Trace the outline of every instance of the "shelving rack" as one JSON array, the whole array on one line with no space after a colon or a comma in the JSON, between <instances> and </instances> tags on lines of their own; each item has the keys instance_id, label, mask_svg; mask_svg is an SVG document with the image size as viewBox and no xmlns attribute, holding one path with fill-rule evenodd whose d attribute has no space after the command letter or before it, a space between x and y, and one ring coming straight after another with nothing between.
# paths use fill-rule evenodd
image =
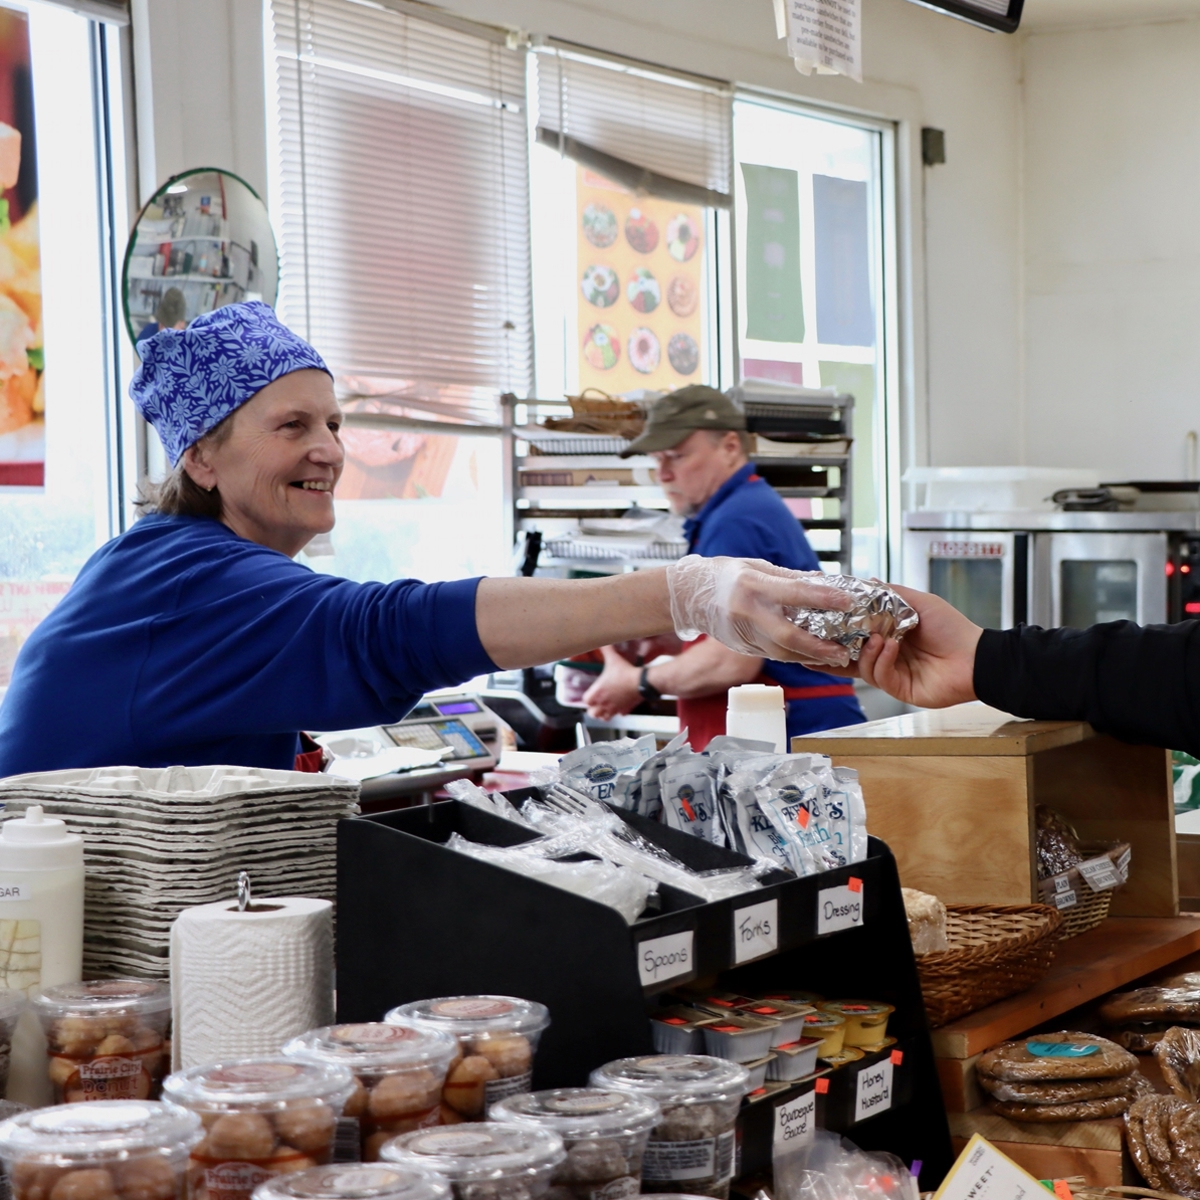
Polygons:
<instances>
[{"instance_id":1,"label":"shelving rack","mask_svg":"<svg viewBox=\"0 0 1200 1200\"><path fill-rule=\"evenodd\" d=\"M520 400L506 395L504 405L514 537L519 544L529 532L543 535L539 566L569 572L613 573L668 561L687 552L683 539L657 543L648 550L605 553L577 538L581 519L625 517L634 506L646 513L667 513L668 504L653 479L654 461L646 455L622 460L617 455L626 443L620 436L550 431L537 424L545 417L569 415L566 401ZM735 389L733 395L746 411L749 430L772 442L771 453L751 454L761 476L785 498L821 501L822 515L797 517L806 530L837 530L838 547L817 549L817 557L835 570L850 571L852 562L852 490L850 442L854 401L851 395L799 389L773 394L759 388ZM629 472L626 482L601 482L613 469ZM795 443L798 452L791 456L777 453L783 441ZM534 475L562 478L560 483L529 482ZM829 502L837 506L836 516L823 511ZM829 438L837 452L822 450ZM577 482L591 474L598 477L594 482Z\"/></svg>"},{"instance_id":2,"label":"shelving rack","mask_svg":"<svg viewBox=\"0 0 1200 1200\"><path fill-rule=\"evenodd\" d=\"M454 994L514 994L546 1004L552 1018L535 1058L534 1088L583 1085L593 1068L620 1057L654 1053L647 1007L655 994L698 979L726 990L816 990L825 995L876 999L896 1006L888 1028L896 1043L823 1076L810 1077L743 1106L739 1121L742 1175L768 1171L782 1107L811 1103L817 1126L846 1132L857 1145L923 1161L921 1188L935 1187L952 1162L950 1139L894 860L886 846L872 837L866 861L803 879L776 871L760 889L715 904L660 886L661 910L631 924L605 905L450 850L444 845L452 832L492 845L515 845L531 837L529 829L455 801L342 821L339 826L337 975L339 1021L377 1020L391 1007L411 1000ZM616 809L623 820L697 871L748 863L748 858ZM738 964L738 930L749 908L766 904L777 919L776 949L754 961ZM828 902L854 892L862 906L862 925L822 934L819 913ZM881 1071L891 1080L886 1100L859 1120L860 1098ZM516 804L532 793L527 789L509 794Z\"/></svg>"}]
</instances>

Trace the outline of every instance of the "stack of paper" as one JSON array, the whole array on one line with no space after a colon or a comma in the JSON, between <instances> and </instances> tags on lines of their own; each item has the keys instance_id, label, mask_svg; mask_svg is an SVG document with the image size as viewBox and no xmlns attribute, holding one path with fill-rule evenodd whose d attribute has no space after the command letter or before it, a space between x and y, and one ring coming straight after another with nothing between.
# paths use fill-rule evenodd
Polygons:
<instances>
[{"instance_id":1,"label":"stack of paper","mask_svg":"<svg viewBox=\"0 0 1200 1200\"><path fill-rule=\"evenodd\" d=\"M21 815L28 806L40 803L48 816L60 818L86 842L84 978L122 976L167 977L170 928L182 908L235 899L238 873L248 871L255 896L304 896L333 899L336 887L336 822L358 812L358 783L325 775L223 766L154 769L119 767L22 775L0 781L3 818Z\"/></svg>"}]
</instances>

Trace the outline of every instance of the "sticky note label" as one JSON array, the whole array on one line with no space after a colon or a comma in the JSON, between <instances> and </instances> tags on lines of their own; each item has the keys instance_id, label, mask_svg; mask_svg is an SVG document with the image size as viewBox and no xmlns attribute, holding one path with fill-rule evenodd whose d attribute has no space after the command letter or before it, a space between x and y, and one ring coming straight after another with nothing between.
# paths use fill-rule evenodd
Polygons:
<instances>
[{"instance_id":1,"label":"sticky note label","mask_svg":"<svg viewBox=\"0 0 1200 1200\"><path fill-rule=\"evenodd\" d=\"M835 887L821 890L818 894L817 934L821 935L862 926L865 896L861 881L857 881L859 890L852 890L850 886Z\"/></svg>"},{"instance_id":2,"label":"sticky note label","mask_svg":"<svg viewBox=\"0 0 1200 1200\"><path fill-rule=\"evenodd\" d=\"M855 1112L855 1122L861 1121L882 1112L888 1111L892 1106L894 1065L889 1059L859 1071L857 1078Z\"/></svg>"},{"instance_id":3,"label":"sticky note label","mask_svg":"<svg viewBox=\"0 0 1200 1200\"><path fill-rule=\"evenodd\" d=\"M775 1109L775 1121L773 1145L776 1156L812 1143L816 1122L816 1090L810 1090L806 1094Z\"/></svg>"},{"instance_id":4,"label":"sticky note label","mask_svg":"<svg viewBox=\"0 0 1200 1200\"><path fill-rule=\"evenodd\" d=\"M694 969L694 931L688 930L683 932L641 942L637 949L638 970L643 987L658 985L669 980L692 973Z\"/></svg>"},{"instance_id":5,"label":"sticky note label","mask_svg":"<svg viewBox=\"0 0 1200 1200\"><path fill-rule=\"evenodd\" d=\"M733 940L735 965L777 952L778 947L778 900L772 900L733 911Z\"/></svg>"}]
</instances>

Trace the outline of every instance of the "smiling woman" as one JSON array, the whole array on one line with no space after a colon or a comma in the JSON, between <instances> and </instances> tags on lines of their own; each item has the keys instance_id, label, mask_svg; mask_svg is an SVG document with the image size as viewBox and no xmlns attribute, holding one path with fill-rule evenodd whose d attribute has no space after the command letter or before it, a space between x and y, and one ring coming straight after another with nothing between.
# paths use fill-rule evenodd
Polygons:
<instances>
[{"instance_id":1,"label":"smiling woman","mask_svg":"<svg viewBox=\"0 0 1200 1200\"><path fill-rule=\"evenodd\" d=\"M595 580L472 579L441 583L358 583L312 572L293 558L313 537L334 527L333 494L342 471L341 417L324 360L259 302L204 313L183 330L165 329L142 343L142 366L130 386L135 405L155 426L173 469L167 481L145 495L146 516L91 557L70 591L22 647L0 717L0 775L78 767L228 764L288 769L298 750L298 731L360 727L397 721L426 693L496 669L545 663L589 648L675 630L699 630L744 654L845 665L845 650L802 633L783 616L783 606L845 608L847 595L801 574L742 560L690 556L666 569Z\"/></svg>"}]
</instances>

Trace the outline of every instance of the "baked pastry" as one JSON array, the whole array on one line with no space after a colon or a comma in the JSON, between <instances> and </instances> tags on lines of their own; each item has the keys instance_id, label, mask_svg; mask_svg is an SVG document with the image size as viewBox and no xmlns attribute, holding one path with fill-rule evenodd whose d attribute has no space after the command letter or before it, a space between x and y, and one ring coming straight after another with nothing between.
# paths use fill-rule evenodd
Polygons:
<instances>
[{"instance_id":1,"label":"baked pastry","mask_svg":"<svg viewBox=\"0 0 1200 1200\"><path fill-rule=\"evenodd\" d=\"M629 362L637 372L644 374L652 373L659 365L661 358L661 346L657 337L650 328L640 327L633 331L629 338L628 345Z\"/></svg>"},{"instance_id":2,"label":"baked pastry","mask_svg":"<svg viewBox=\"0 0 1200 1200\"><path fill-rule=\"evenodd\" d=\"M1100 1007L1099 1014L1106 1023L1116 1026L1125 1026L1136 1023L1165 1021L1174 1024L1182 1023L1200 1025L1200 988L1152 986L1112 995Z\"/></svg>"},{"instance_id":3,"label":"baked pastry","mask_svg":"<svg viewBox=\"0 0 1200 1200\"><path fill-rule=\"evenodd\" d=\"M909 888L901 888L914 954L919 955L948 950L947 923L947 908L936 896Z\"/></svg>"},{"instance_id":4,"label":"baked pastry","mask_svg":"<svg viewBox=\"0 0 1200 1200\"><path fill-rule=\"evenodd\" d=\"M1138 1170L1152 1188L1172 1191L1187 1197L1200 1197L1200 1106L1173 1096L1150 1095L1136 1100L1125 1116L1127 1141L1131 1155Z\"/></svg>"},{"instance_id":5,"label":"baked pastry","mask_svg":"<svg viewBox=\"0 0 1200 1200\"><path fill-rule=\"evenodd\" d=\"M1061 815L1044 805L1038 805L1036 811L1037 832L1036 837L1036 849L1039 879L1046 879L1065 872L1083 862L1083 856L1079 849L1077 833Z\"/></svg>"},{"instance_id":6,"label":"baked pastry","mask_svg":"<svg viewBox=\"0 0 1200 1200\"><path fill-rule=\"evenodd\" d=\"M983 1090L996 1100L1008 1103L1039 1104L1056 1104L1075 1103L1128 1095L1134 1087L1133 1080L1142 1077L1136 1073L1110 1079L1061 1080L1050 1082L1029 1082L1007 1081L980 1073L976 1075Z\"/></svg>"},{"instance_id":7,"label":"baked pastry","mask_svg":"<svg viewBox=\"0 0 1200 1200\"><path fill-rule=\"evenodd\" d=\"M1159 1063L1164 1080L1175 1094L1181 1098L1194 1102L1200 1100L1200 1030L1180 1027L1173 1027L1165 1032L1153 1051Z\"/></svg>"},{"instance_id":8,"label":"baked pastry","mask_svg":"<svg viewBox=\"0 0 1200 1200\"><path fill-rule=\"evenodd\" d=\"M1060 1104L1024 1104L990 1100L989 1107L999 1115L1015 1121L1042 1123L1104 1119L1122 1115L1131 1106L1132 1098L1128 1094L1114 1097Z\"/></svg>"},{"instance_id":9,"label":"baked pastry","mask_svg":"<svg viewBox=\"0 0 1200 1200\"><path fill-rule=\"evenodd\" d=\"M1026 1039L1004 1042L981 1055L977 1065L978 1073L1007 1081L1039 1081L1113 1078L1128 1075L1136 1069L1137 1063L1134 1056L1108 1039L1076 1031L1032 1035Z\"/></svg>"},{"instance_id":10,"label":"baked pastry","mask_svg":"<svg viewBox=\"0 0 1200 1200\"><path fill-rule=\"evenodd\" d=\"M1165 1022L1151 1022L1119 1029L1106 1029L1106 1035L1120 1046L1136 1054L1152 1053L1170 1026Z\"/></svg>"}]
</instances>

